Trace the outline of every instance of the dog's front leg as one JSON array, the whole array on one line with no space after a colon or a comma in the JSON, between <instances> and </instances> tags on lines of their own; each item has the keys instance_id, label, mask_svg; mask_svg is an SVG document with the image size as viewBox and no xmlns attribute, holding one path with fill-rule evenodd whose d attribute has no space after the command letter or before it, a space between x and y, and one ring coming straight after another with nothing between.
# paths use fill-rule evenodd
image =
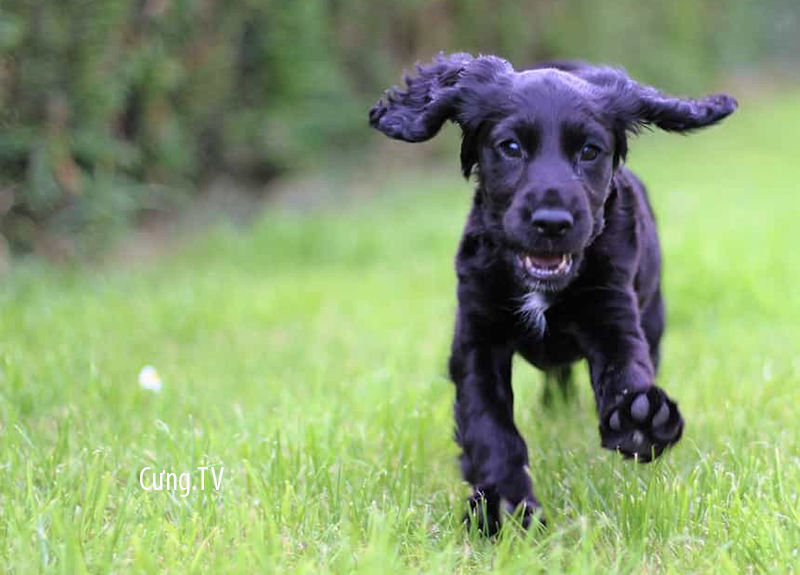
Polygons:
<instances>
[{"instance_id":1,"label":"dog's front leg","mask_svg":"<svg viewBox=\"0 0 800 575\"><path fill-rule=\"evenodd\" d=\"M468 519L476 518L480 529L487 534L494 534L500 526L501 511L520 511L522 523L526 527L539 515L540 506L533 493L528 468L528 457L526 445L513 421L513 393L511 385L511 368L513 348L509 342L497 341L486 333L481 334L466 322L460 320L454 342L450 363L451 376L456 386L455 414L457 439L463 450L461 461L464 478L474 487L474 493L469 502L471 509Z\"/></svg>"},{"instance_id":2,"label":"dog's front leg","mask_svg":"<svg viewBox=\"0 0 800 575\"><path fill-rule=\"evenodd\" d=\"M684 423L677 405L654 382L654 370L650 357L648 344L640 325L638 303L632 290L604 287L596 291L587 290L580 294L580 304L575 306L575 318L580 343L588 362L599 415L602 445L645 463L659 456L667 447L680 439Z\"/></svg>"}]
</instances>

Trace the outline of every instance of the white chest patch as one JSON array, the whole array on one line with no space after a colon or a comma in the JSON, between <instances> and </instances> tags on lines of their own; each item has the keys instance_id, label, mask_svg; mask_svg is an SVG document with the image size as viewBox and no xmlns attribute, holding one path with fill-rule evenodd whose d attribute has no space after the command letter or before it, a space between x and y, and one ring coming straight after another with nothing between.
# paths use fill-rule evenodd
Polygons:
<instances>
[{"instance_id":1,"label":"white chest patch","mask_svg":"<svg viewBox=\"0 0 800 575\"><path fill-rule=\"evenodd\" d=\"M534 291L526 294L523 298L519 312L528 326L540 335L544 334L546 330L546 322L545 311L550 307L550 302L545 294Z\"/></svg>"}]
</instances>

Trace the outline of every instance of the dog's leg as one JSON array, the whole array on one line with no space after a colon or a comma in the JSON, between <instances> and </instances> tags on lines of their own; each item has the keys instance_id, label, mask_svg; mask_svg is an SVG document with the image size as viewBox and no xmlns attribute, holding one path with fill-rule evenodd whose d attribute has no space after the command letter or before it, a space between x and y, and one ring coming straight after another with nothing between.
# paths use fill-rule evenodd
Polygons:
<instances>
[{"instance_id":1,"label":"dog's leg","mask_svg":"<svg viewBox=\"0 0 800 575\"><path fill-rule=\"evenodd\" d=\"M569 402L575 397L576 391L574 383L572 379L572 365L565 365L545 371L545 380L542 395L542 402L545 406L552 407L558 397L561 402Z\"/></svg>"},{"instance_id":2,"label":"dog's leg","mask_svg":"<svg viewBox=\"0 0 800 575\"><path fill-rule=\"evenodd\" d=\"M464 478L474 487L474 493L469 502L471 510L467 517L468 522L475 519L481 531L487 534L495 534L500 526L502 511L519 512L522 523L526 528L540 513L541 507L533 493L529 474L527 446L513 422L513 394L511 384L511 369L513 346L509 343L492 343L474 335L462 325L457 331L450 363L451 376L456 386L456 399L454 408L456 424L456 438L463 450L461 461Z\"/></svg>"},{"instance_id":3,"label":"dog's leg","mask_svg":"<svg viewBox=\"0 0 800 575\"><path fill-rule=\"evenodd\" d=\"M649 461L660 455L666 448L680 439L684 424L678 407L663 390L654 384L654 370L648 342L640 324L640 316L635 295L629 290L604 288L595 294L584 292L580 299L584 304L575 315L580 343L589 362L590 373L600 419L600 430L602 445L643 462Z\"/></svg>"},{"instance_id":4,"label":"dog's leg","mask_svg":"<svg viewBox=\"0 0 800 575\"><path fill-rule=\"evenodd\" d=\"M664 329L665 321L664 317L665 315L664 304L659 289L656 293L652 300L642 312L641 322L644 333L647 340L652 364L655 372L658 371L660 356L660 342Z\"/></svg>"}]
</instances>

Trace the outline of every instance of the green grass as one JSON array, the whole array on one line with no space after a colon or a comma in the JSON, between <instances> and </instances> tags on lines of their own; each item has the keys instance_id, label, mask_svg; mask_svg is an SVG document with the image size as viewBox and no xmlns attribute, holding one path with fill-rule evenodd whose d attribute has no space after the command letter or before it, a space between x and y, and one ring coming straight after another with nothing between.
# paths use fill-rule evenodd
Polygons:
<instances>
[{"instance_id":1,"label":"green grass","mask_svg":"<svg viewBox=\"0 0 800 575\"><path fill-rule=\"evenodd\" d=\"M795 95L742 105L741 112L722 127L690 137L645 135L633 144L632 166L650 186L662 230L669 323L660 383L679 401L688 424L680 445L652 466L638 466L600 448L591 395L583 372L578 402L549 411L540 406L541 376L521 362L516 365L517 418L530 447L534 484L551 524L547 532L526 534L511 528L495 543L465 532L459 523L468 488L459 480L451 419L452 387L444 375L454 307L452 260L471 189L453 172L388 178L366 199L350 199L346 209L272 210L246 231L220 226L175 253L133 269L49 269L33 263L19 266L0 288L0 566L11 572L140 571L459 572L789 572L800 569L800 198L797 133L800 122L800 98ZM222 490L179 494L142 491L137 476L144 466L181 473L205 464L224 466ZM165 384L160 395L139 388L136 374L147 363L157 367Z\"/></svg>"}]
</instances>

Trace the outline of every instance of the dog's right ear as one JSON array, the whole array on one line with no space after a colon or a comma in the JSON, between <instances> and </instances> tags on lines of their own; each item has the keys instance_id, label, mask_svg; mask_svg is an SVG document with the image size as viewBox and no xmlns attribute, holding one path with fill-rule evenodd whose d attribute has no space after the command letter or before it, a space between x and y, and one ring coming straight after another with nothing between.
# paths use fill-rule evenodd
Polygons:
<instances>
[{"instance_id":1,"label":"dog's right ear","mask_svg":"<svg viewBox=\"0 0 800 575\"><path fill-rule=\"evenodd\" d=\"M416 76L404 76L405 90L395 87L386 92L383 98L369 112L370 125L392 138L412 142L420 142L431 138L437 133L445 121L454 119L456 112L456 103L458 92L458 83L464 71L474 58L468 54L457 53L447 56L440 54L432 63L416 66Z\"/></svg>"},{"instance_id":2,"label":"dog's right ear","mask_svg":"<svg viewBox=\"0 0 800 575\"><path fill-rule=\"evenodd\" d=\"M429 64L416 66L416 75L404 77L405 89L393 88L370 110L370 125L392 138L412 142L421 142L429 139L437 133L445 121L450 120L459 123L465 132L479 124L498 104L489 92L494 88L498 88L513 69L507 61L493 56L480 56L475 58L463 52L449 55L441 54Z\"/></svg>"}]
</instances>

